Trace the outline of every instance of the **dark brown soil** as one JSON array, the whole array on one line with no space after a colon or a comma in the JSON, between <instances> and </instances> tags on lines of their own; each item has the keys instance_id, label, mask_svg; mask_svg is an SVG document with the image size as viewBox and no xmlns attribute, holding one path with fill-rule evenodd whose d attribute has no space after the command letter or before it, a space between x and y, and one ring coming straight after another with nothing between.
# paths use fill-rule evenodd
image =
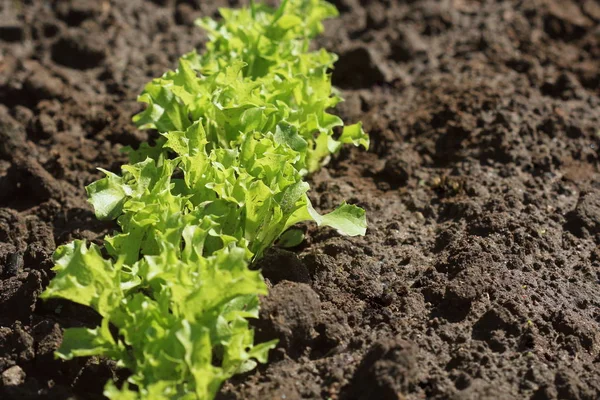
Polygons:
<instances>
[{"instance_id":1,"label":"dark brown soil","mask_svg":"<svg viewBox=\"0 0 600 400\"><path fill-rule=\"evenodd\" d=\"M422 0L337 0L342 17L327 24L327 33L318 43L341 56L333 79L348 99L338 109L346 121L363 121L373 140L369 153L347 148L330 166L312 177L312 198L318 209L327 210L346 199L367 209L370 227L365 237L345 239L331 230L308 227L308 241L294 251L274 250L260 263L273 286L256 326L259 339L281 338L269 365L225 384L219 399L599 399L600 391L600 4L594 0ZM51 255L56 245L78 238L97 239L113 226L94 220L83 186L98 178L97 166L116 171L124 159L118 149L147 139L147 134L134 129L129 118L142 108L134 100L146 81L175 66L179 55L201 45L206 37L192 25L195 16L214 15L218 6L239 6L239 1L161 0L5 1L0 8L0 399L57 398L100 399L105 380L122 375L111 361L94 359L54 360L53 353L61 341L62 327L95 325L97 316L82 307L56 301L42 302L37 298L51 277Z\"/></svg>"}]
</instances>

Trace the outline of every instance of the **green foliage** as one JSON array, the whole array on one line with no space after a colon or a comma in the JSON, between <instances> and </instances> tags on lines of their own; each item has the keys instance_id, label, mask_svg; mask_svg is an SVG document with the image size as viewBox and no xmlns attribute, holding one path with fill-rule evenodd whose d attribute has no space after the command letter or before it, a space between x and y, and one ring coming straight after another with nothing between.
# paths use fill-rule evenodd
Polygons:
<instances>
[{"instance_id":1,"label":"green foliage","mask_svg":"<svg viewBox=\"0 0 600 400\"><path fill-rule=\"evenodd\" d=\"M308 220L337 229L341 234L363 235L367 227L363 209L345 203L327 215L318 215L307 197L309 186L303 179L347 143L368 147L368 137L359 124L347 126L337 138L333 128L343 126L339 118L325 111L342 100L332 90L329 71L336 57L324 51L309 51L309 39L322 31L322 19L336 15L335 7L321 0L284 0L276 10L257 3L240 10L221 10L222 22L205 19L198 23L209 32L210 39L205 54L190 53L181 58L178 68L149 83L138 100L148 105L133 121L142 129L156 129L161 135L155 144L129 150L130 164L123 165L121 176L105 171L106 177L86 188L98 219L116 219L121 230L105 238L103 248L78 241L59 247L55 254L56 276L42 296L63 298L95 309L102 316L102 324L94 329L68 328L57 356L65 359L95 355L113 358L133 373L121 389L109 382L104 393L111 399L212 399L225 379L265 361L274 341L256 345L247 319L258 317L258 296L268 293L260 273L247 267L295 223ZM297 246L302 236L292 232L283 236L283 242Z\"/></svg>"}]
</instances>

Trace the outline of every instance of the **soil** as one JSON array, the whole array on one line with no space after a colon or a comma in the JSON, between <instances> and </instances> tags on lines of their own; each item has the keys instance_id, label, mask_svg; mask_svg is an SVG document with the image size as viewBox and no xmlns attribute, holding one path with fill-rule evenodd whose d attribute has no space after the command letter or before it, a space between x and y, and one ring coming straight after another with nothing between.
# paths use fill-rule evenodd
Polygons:
<instances>
[{"instance_id":1,"label":"soil","mask_svg":"<svg viewBox=\"0 0 600 400\"><path fill-rule=\"evenodd\" d=\"M267 366L231 380L223 388L218 399L600 399L600 4L594 0L422 0L336 0L342 16L329 22L318 44L341 55L333 79L347 99L337 110L347 122L363 121L373 140L370 152L347 148L325 168L310 178L314 205L325 212L345 200L366 208L370 225L366 237L351 238L306 225L307 241L294 250L273 249L260 263L272 289L255 324L258 339L281 339ZM147 81L176 66L177 57L194 48L202 49L206 36L192 24L197 16L215 15L218 6L239 6L239 1L176 0L56 1L5 0L0 7L0 397L4 399L55 398L101 399L105 380L123 376L112 361L88 357L64 362L52 358L66 327L96 325L98 316L84 308L61 301L42 302L37 298L52 276L51 255L56 246L78 237L96 241L114 226L95 220L83 187L101 176L96 167L117 171L125 159L119 149L148 139L148 133L137 131L129 119L142 108L134 101Z\"/></svg>"}]
</instances>

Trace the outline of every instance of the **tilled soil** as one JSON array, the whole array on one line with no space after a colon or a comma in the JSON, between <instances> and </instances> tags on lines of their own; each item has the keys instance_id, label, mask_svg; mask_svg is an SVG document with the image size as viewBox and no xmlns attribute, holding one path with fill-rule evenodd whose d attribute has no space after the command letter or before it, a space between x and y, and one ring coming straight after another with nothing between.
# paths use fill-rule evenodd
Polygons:
<instances>
[{"instance_id":1,"label":"tilled soil","mask_svg":"<svg viewBox=\"0 0 600 400\"><path fill-rule=\"evenodd\" d=\"M312 201L325 212L345 200L366 208L370 227L365 237L346 238L331 230L306 226L307 242L292 251L274 249L259 263L272 288L255 323L258 340L281 339L268 365L225 384L219 399L600 399L600 173L600 4L594 0L537 0L521 1L465 0L337 0L342 16L327 23L327 32L317 43L341 55L333 79L347 99L337 110L347 122L363 121L373 140L370 152L346 148L329 166L311 177ZM101 176L96 167L117 171L125 159L119 149L148 139L148 133L135 130L129 119L142 108L134 101L147 81L176 66L177 57L194 48L201 49L206 36L192 24L196 16L215 15L218 6L239 6L239 1L108 0L38 1L5 1L0 6L0 393L1 399L58 398L100 399L104 382L125 376L112 361L93 358L62 361L52 358L66 326L94 326L98 321L95 313L67 302L37 300L52 275L51 255L56 246L78 237L96 241L115 226L95 220L83 187Z\"/></svg>"}]
</instances>

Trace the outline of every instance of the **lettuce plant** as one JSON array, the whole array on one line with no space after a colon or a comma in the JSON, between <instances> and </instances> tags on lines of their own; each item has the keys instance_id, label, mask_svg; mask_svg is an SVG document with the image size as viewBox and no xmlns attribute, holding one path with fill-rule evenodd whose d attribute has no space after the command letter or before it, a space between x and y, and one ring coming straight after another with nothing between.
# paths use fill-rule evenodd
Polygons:
<instances>
[{"instance_id":1,"label":"lettuce plant","mask_svg":"<svg viewBox=\"0 0 600 400\"><path fill-rule=\"evenodd\" d=\"M310 38L323 31L322 19L337 15L334 7L322 0L284 0L277 9L253 3L249 7L235 10L221 9L222 21L202 20L197 23L209 32L210 40L203 54L192 52L180 58L178 68L149 83L138 100L148 105L133 121L142 129L156 129L161 135L153 145L146 143L135 150L128 148L130 163L122 167L121 175L105 171L106 177L86 187L91 202L99 219L116 219L120 231L105 237L103 247L77 240L58 248L54 255L56 276L42 296L66 299L95 309L103 319L101 325L93 329L68 328L57 355L64 359L92 355L112 358L132 373L120 388L108 381L104 394L111 399L213 399L223 382L236 373L247 371L264 361L275 342L255 344L247 319L258 317L258 296L268 293L260 272L248 268L281 234L299 221L311 221L337 229L341 234L363 235L367 227L363 209L345 203L325 216L315 212L307 196L309 185L302 179L320 166L345 143L368 147L368 138L359 124L349 125L336 135L334 128L343 126L341 119L325 111L342 100L332 87L329 72L336 58L324 50L310 51Z\"/></svg>"}]
</instances>

